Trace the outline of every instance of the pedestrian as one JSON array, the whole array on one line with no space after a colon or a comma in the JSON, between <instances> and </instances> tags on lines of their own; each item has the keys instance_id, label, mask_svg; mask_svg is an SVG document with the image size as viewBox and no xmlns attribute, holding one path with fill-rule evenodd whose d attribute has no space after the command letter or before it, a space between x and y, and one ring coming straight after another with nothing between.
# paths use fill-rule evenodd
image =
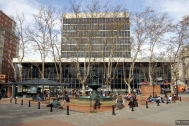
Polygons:
<instances>
[{"instance_id":1,"label":"pedestrian","mask_svg":"<svg viewBox=\"0 0 189 126\"><path fill-rule=\"evenodd\" d=\"M47 94L48 96L48 100L50 97L50 90L48 90Z\"/></svg>"},{"instance_id":2,"label":"pedestrian","mask_svg":"<svg viewBox=\"0 0 189 126\"><path fill-rule=\"evenodd\" d=\"M95 111L97 107L97 101L95 101L93 108Z\"/></svg>"},{"instance_id":3,"label":"pedestrian","mask_svg":"<svg viewBox=\"0 0 189 126\"><path fill-rule=\"evenodd\" d=\"M97 99L96 102L97 107L98 105L98 109L100 109L100 100Z\"/></svg>"},{"instance_id":4,"label":"pedestrian","mask_svg":"<svg viewBox=\"0 0 189 126\"><path fill-rule=\"evenodd\" d=\"M47 95L47 91L45 89L44 92L44 96L46 100Z\"/></svg>"},{"instance_id":5,"label":"pedestrian","mask_svg":"<svg viewBox=\"0 0 189 126\"><path fill-rule=\"evenodd\" d=\"M37 97L38 101L39 102L42 100L39 94L38 95L38 99Z\"/></svg>"},{"instance_id":6,"label":"pedestrian","mask_svg":"<svg viewBox=\"0 0 189 126\"><path fill-rule=\"evenodd\" d=\"M115 100L116 110L118 110L118 97L117 95Z\"/></svg>"}]
</instances>

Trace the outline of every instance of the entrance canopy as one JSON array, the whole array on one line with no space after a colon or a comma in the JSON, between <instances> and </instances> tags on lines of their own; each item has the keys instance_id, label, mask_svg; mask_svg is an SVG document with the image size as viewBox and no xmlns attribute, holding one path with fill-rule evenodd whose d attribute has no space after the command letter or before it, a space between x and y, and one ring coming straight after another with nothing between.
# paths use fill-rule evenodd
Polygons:
<instances>
[{"instance_id":1,"label":"entrance canopy","mask_svg":"<svg viewBox=\"0 0 189 126\"><path fill-rule=\"evenodd\" d=\"M19 82L17 82L14 84L21 85L37 85L52 86L68 86L71 84L58 82L57 81L53 81L45 79L40 78L36 78L36 79Z\"/></svg>"}]
</instances>

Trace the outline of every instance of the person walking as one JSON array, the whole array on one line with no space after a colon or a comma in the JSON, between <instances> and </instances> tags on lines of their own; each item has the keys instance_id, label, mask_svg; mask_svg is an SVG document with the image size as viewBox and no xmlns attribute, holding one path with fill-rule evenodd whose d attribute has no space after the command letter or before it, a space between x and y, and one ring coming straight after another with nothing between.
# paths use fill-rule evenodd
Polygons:
<instances>
[{"instance_id":1,"label":"person walking","mask_svg":"<svg viewBox=\"0 0 189 126\"><path fill-rule=\"evenodd\" d=\"M116 110L118 110L118 97L117 95L115 100Z\"/></svg>"},{"instance_id":2,"label":"person walking","mask_svg":"<svg viewBox=\"0 0 189 126\"><path fill-rule=\"evenodd\" d=\"M48 100L50 97L50 90L48 90L47 92Z\"/></svg>"}]
</instances>

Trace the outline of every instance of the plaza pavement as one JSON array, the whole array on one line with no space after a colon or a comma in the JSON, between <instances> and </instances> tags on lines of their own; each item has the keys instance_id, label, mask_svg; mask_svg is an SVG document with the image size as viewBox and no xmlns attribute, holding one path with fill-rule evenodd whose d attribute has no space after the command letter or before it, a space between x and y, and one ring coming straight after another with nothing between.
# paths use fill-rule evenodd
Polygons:
<instances>
[{"instance_id":1,"label":"plaza pavement","mask_svg":"<svg viewBox=\"0 0 189 126\"><path fill-rule=\"evenodd\" d=\"M18 100L16 105L13 99L11 104L9 98L4 98L0 100L0 126L90 126L147 126L175 126L175 120L189 120L189 94L179 94L182 101L177 100L176 103L165 104L161 102L159 107L156 103L150 103L147 110L145 105L140 105L139 107L135 107L133 112L127 106L128 102L125 102L125 107L120 110L115 110L116 115L112 115L112 109L110 108L105 111L99 111L96 113L82 112L84 111L88 111L91 109L81 111L82 108L78 108L78 112L75 105L75 110L70 106L69 116L66 109L59 109L53 108L53 112L50 112L50 108L43 105L41 105L39 110L38 107L37 102L31 102L31 107L28 107L28 98L24 99L23 105L21 105L21 99Z\"/></svg>"}]
</instances>

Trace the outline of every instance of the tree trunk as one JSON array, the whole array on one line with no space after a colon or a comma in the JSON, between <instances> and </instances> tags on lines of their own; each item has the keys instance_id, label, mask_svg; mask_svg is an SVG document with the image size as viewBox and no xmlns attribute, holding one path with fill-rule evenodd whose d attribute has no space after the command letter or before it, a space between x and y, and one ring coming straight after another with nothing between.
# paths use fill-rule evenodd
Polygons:
<instances>
[{"instance_id":1,"label":"tree trunk","mask_svg":"<svg viewBox=\"0 0 189 126\"><path fill-rule=\"evenodd\" d=\"M82 87L82 96L85 96L86 95L85 90L86 90L85 85L83 82Z\"/></svg>"},{"instance_id":2,"label":"tree trunk","mask_svg":"<svg viewBox=\"0 0 189 126\"><path fill-rule=\"evenodd\" d=\"M128 89L127 90L130 95L131 92L131 88L130 83L127 83Z\"/></svg>"},{"instance_id":3,"label":"tree trunk","mask_svg":"<svg viewBox=\"0 0 189 126\"><path fill-rule=\"evenodd\" d=\"M175 93L174 92L174 86L175 85L171 84L170 85L171 94Z\"/></svg>"}]
</instances>

